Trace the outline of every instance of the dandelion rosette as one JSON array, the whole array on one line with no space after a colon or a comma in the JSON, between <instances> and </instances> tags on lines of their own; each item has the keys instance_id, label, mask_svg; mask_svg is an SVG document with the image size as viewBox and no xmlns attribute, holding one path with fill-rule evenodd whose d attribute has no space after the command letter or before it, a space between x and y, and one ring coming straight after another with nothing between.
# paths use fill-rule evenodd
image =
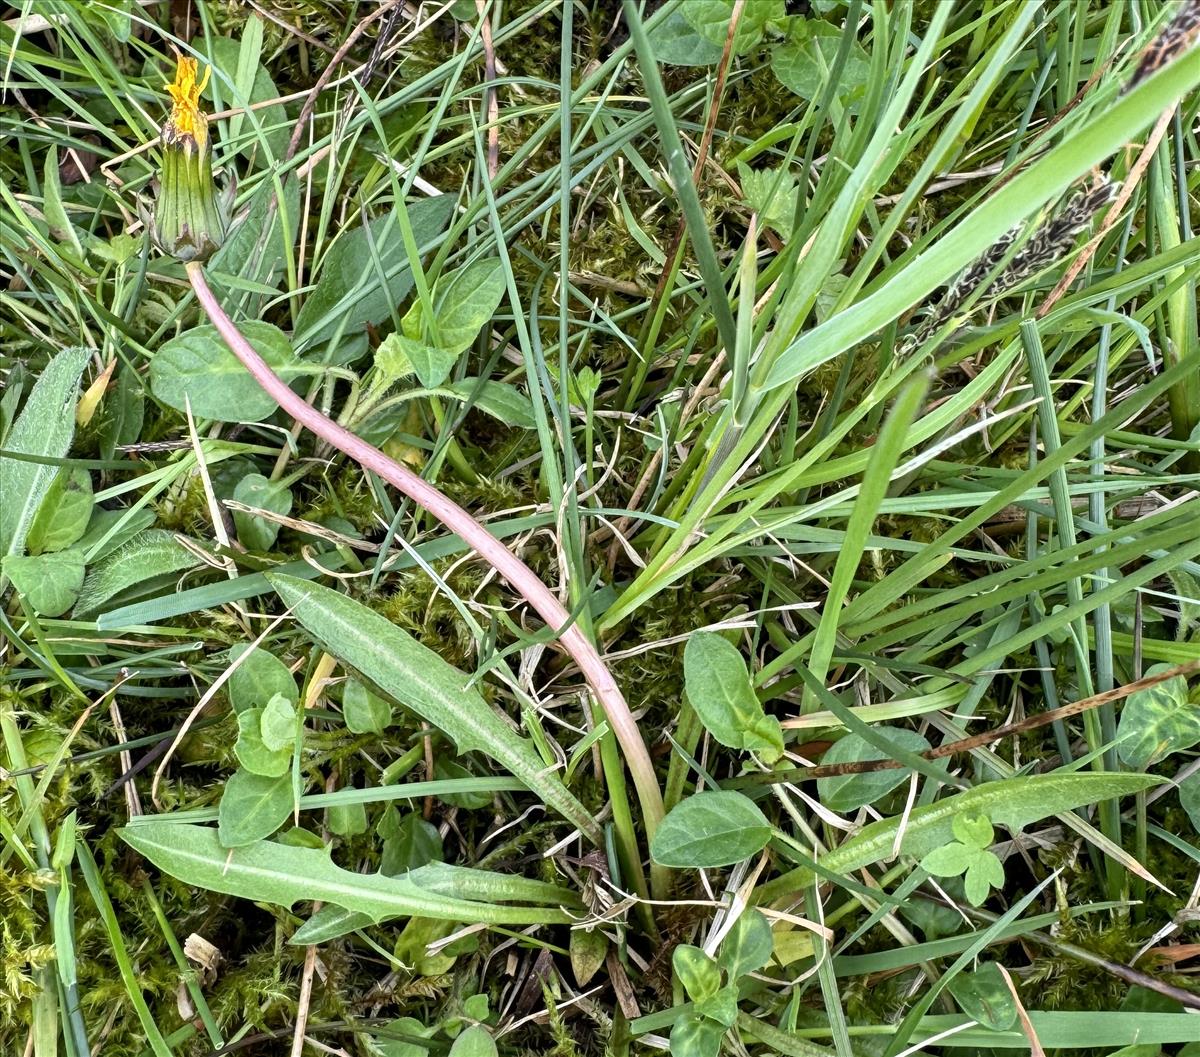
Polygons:
<instances>
[{"instance_id":1,"label":"dandelion rosette","mask_svg":"<svg viewBox=\"0 0 1200 1057\"><path fill-rule=\"evenodd\" d=\"M159 192L154 211L154 232L157 243L163 251L183 261L206 260L221 246L227 231L228 219L218 197L214 181L207 117L200 106L200 95L208 82L212 68L206 67L202 78L198 78L198 65L196 59L180 56L174 82L164 86L171 96L172 109L161 130L162 157Z\"/></svg>"}]
</instances>

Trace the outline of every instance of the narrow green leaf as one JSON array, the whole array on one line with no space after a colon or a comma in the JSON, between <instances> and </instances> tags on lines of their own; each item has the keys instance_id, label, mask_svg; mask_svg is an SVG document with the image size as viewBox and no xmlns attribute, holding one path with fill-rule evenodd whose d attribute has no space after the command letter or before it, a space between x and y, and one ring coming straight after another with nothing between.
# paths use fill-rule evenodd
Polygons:
<instances>
[{"instance_id":1,"label":"narrow green leaf","mask_svg":"<svg viewBox=\"0 0 1200 1057\"><path fill-rule=\"evenodd\" d=\"M91 569L83 585L74 613L77 618L93 612L114 596L131 587L160 576L194 567L200 563L200 559L179 544L172 533L162 529L152 529L141 532L108 557Z\"/></svg>"},{"instance_id":2,"label":"narrow green leaf","mask_svg":"<svg viewBox=\"0 0 1200 1057\"><path fill-rule=\"evenodd\" d=\"M842 875L892 856L898 833L900 837L899 852L919 859L953 840L953 818L963 813L984 814L990 822L1016 832L1034 821L1100 801L1136 793L1162 783L1165 779L1149 775L1105 773L1070 772L1022 776L986 783L913 810L910 814L872 822L841 845L820 857L822 867ZM800 867L757 888L755 902L767 902L812 881L813 871Z\"/></svg>"},{"instance_id":3,"label":"narrow green leaf","mask_svg":"<svg viewBox=\"0 0 1200 1057\"><path fill-rule=\"evenodd\" d=\"M517 388L507 383L471 378L466 378L445 388L460 400L470 400L475 407L505 424L528 429L536 429L536 421L531 400Z\"/></svg>"},{"instance_id":4,"label":"narrow green leaf","mask_svg":"<svg viewBox=\"0 0 1200 1057\"><path fill-rule=\"evenodd\" d=\"M480 751L498 762L591 839L599 841L599 831L594 819L555 774L548 773L538 753L485 701L466 675L446 663L440 656L372 610L330 588L277 574L266 576L294 616L322 646L386 694L450 736L462 751Z\"/></svg>"},{"instance_id":5,"label":"narrow green leaf","mask_svg":"<svg viewBox=\"0 0 1200 1057\"><path fill-rule=\"evenodd\" d=\"M341 235L320 262L318 284L304 301L295 323L295 336L298 347L328 340L340 329L344 335L351 335L385 319L412 288L413 279L399 226L394 216L390 214ZM434 241L448 222L454 206L454 196L443 195L420 200L407 208L416 244L421 248ZM376 255L384 270L386 285L380 281L375 262Z\"/></svg>"},{"instance_id":6,"label":"narrow green leaf","mask_svg":"<svg viewBox=\"0 0 1200 1057\"><path fill-rule=\"evenodd\" d=\"M95 563L113 553L143 530L152 526L156 518L154 510L150 509L131 510L127 508L105 509L94 507L86 530L75 546L84 555L86 563Z\"/></svg>"},{"instance_id":7,"label":"narrow green leaf","mask_svg":"<svg viewBox=\"0 0 1200 1057\"><path fill-rule=\"evenodd\" d=\"M44 214L52 235L55 239L66 243L77 260L82 260L83 252L77 232L70 220L63 203L57 146L52 144L46 155L43 173L43 198Z\"/></svg>"},{"instance_id":8,"label":"narrow green leaf","mask_svg":"<svg viewBox=\"0 0 1200 1057\"><path fill-rule=\"evenodd\" d=\"M842 313L804 333L779 355L768 373L764 387L769 390L793 381L866 339L946 283L1009 230L1063 192L1081 176L1133 139L1159 115L1200 80L1200 51L1194 49L1118 100L1100 108L1082 128L1048 151L989 196L949 232L888 279L879 289Z\"/></svg>"},{"instance_id":9,"label":"narrow green leaf","mask_svg":"<svg viewBox=\"0 0 1200 1057\"><path fill-rule=\"evenodd\" d=\"M441 895L422 883L419 870L404 878L388 878L378 874L359 874L336 867L326 851L262 841L232 851L222 846L214 828L154 821L126 827L118 831L123 840L161 870L188 884L241 898L289 907L299 901L320 900L362 913L377 921L400 916L416 916L456 922L516 925L540 924L571 924L572 918L563 910L506 906Z\"/></svg>"},{"instance_id":10,"label":"narrow green leaf","mask_svg":"<svg viewBox=\"0 0 1200 1057\"><path fill-rule=\"evenodd\" d=\"M778 1029L763 1018L753 1017L745 1013L740 1013L737 1022L739 1030L764 1044L774 1051L787 1057L835 1057L834 1051L817 1045L806 1039Z\"/></svg>"},{"instance_id":11,"label":"narrow green leaf","mask_svg":"<svg viewBox=\"0 0 1200 1057\"><path fill-rule=\"evenodd\" d=\"M79 380L89 356L87 348L71 348L58 353L41 373L5 442L7 450L24 455L64 458L74 437L74 408ZM58 466L0 457L0 556L23 553L28 532L39 508L58 472Z\"/></svg>"},{"instance_id":12,"label":"narrow green leaf","mask_svg":"<svg viewBox=\"0 0 1200 1057\"><path fill-rule=\"evenodd\" d=\"M368 914L348 910L335 904L326 904L313 914L292 936L288 941L290 945L302 946L320 944L374 924L374 919Z\"/></svg>"}]
</instances>

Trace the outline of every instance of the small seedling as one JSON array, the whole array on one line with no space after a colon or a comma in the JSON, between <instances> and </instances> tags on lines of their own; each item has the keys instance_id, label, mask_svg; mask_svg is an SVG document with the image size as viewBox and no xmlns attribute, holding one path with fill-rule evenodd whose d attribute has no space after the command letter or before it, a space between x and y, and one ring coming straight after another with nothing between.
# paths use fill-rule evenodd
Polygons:
<instances>
[{"instance_id":1,"label":"small seedling","mask_svg":"<svg viewBox=\"0 0 1200 1057\"><path fill-rule=\"evenodd\" d=\"M983 815L962 815L953 820L953 834L957 839L931 852L922 859L921 866L932 875L940 877L956 877L964 874L965 893L972 905L979 906L987 899L991 888L1002 888L1004 881L1003 866L999 859L990 849L994 834L990 821Z\"/></svg>"}]
</instances>

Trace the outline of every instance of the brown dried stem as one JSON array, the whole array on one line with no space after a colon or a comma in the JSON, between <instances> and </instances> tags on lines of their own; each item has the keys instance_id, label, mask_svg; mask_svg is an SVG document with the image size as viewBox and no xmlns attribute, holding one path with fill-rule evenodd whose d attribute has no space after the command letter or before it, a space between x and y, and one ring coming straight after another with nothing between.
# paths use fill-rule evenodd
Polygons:
<instances>
[{"instance_id":1,"label":"brown dried stem","mask_svg":"<svg viewBox=\"0 0 1200 1057\"><path fill-rule=\"evenodd\" d=\"M960 754L1082 713L1179 676L1184 676L1200 671L1200 660L1187 663L1024 719L920 753L923 759L934 760ZM756 784L792 780L804 780L875 772L899 768L902 764L896 760L883 759L842 763L795 769L784 774L776 772L752 776L742 781Z\"/></svg>"}]
</instances>

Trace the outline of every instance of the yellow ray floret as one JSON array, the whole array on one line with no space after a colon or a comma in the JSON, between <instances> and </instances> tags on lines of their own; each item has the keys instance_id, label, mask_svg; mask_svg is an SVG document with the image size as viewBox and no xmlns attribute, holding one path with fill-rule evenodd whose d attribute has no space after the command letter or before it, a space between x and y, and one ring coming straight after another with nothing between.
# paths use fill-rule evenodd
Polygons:
<instances>
[{"instance_id":1,"label":"yellow ray floret","mask_svg":"<svg viewBox=\"0 0 1200 1057\"><path fill-rule=\"evenodd\" d=\"M208 83L211 73L211 67L206 66L202 79L197 80L198 64L195 58L179 56L174 83L163 86L172 97L172 111L163 130L164 139L167 143L182 141L190 137L202 151L207 145L207 118L200 108L200 95Z\"/></svg>"}]
</instances>

